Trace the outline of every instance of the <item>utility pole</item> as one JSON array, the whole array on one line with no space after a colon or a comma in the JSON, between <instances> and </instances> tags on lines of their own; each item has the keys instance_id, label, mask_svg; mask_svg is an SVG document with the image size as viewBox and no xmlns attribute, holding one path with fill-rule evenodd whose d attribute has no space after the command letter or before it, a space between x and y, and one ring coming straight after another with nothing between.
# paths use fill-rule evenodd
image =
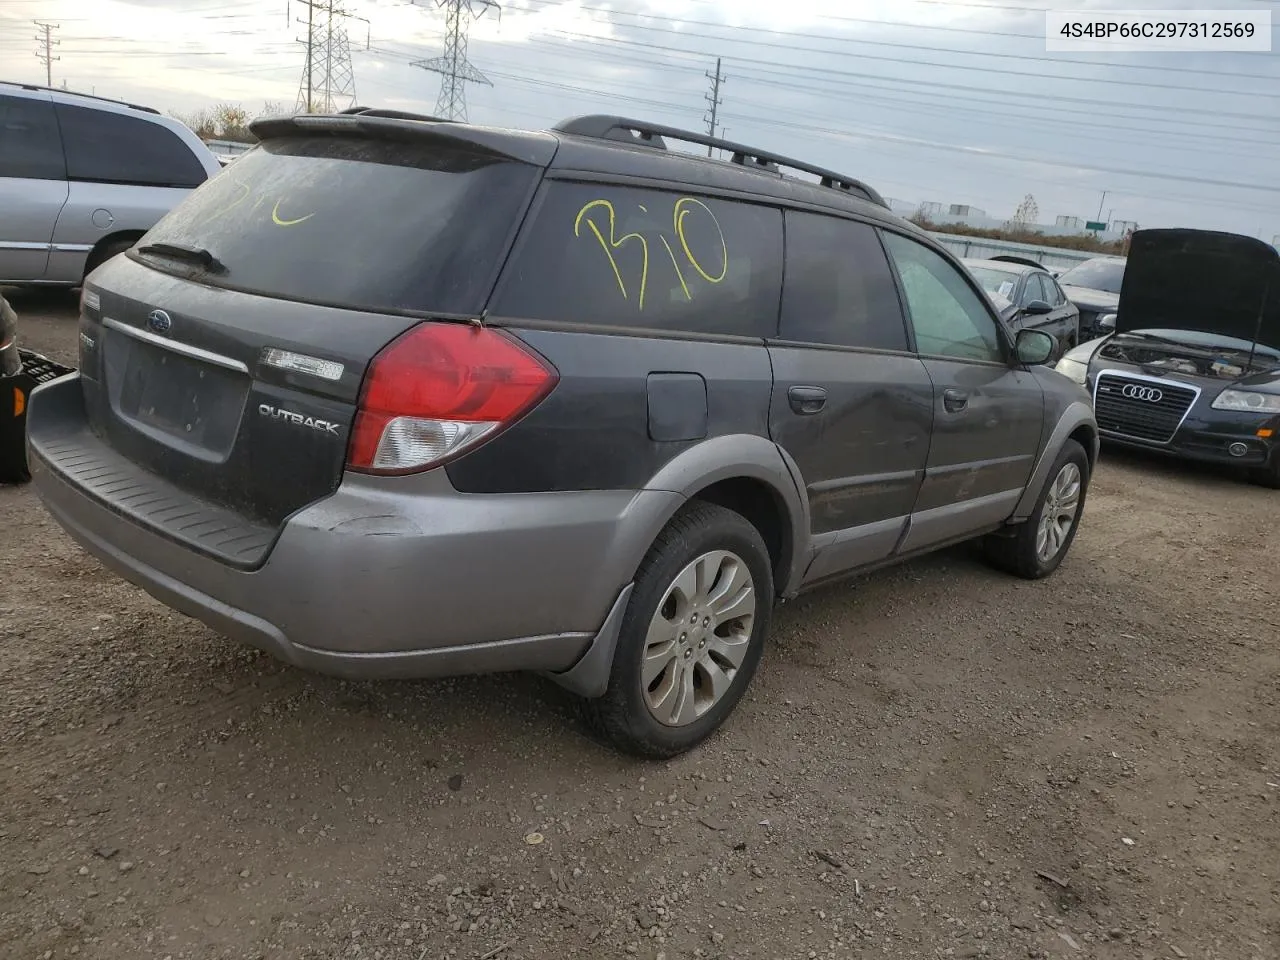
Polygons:
<instances>
[{"instance_id":1,"label":"utility pole","mask_svg":"<svg viewBox=\"0 0 1280 960\"><path fill-rule=\"evenodd\" d=\"M436 115L444 119L467 122L465 84L469 82L492 86L491 81L469 61L467 56L469 23L494 8L501 17L501 5L495 0L436 0L436 5L445 9L446 23L446 36L443 56L416 61L410 65L432 72L441 73L442 80L436 106ZM411 0L416 6L420 0Z\"/></svg>"},{"instance_id":2,"label":"utility pole","mask_svg":"<svg viewBox=\"0 0 1280 960\"><path fill-rule=\"evenodd\" d=\"M704 96L709 105L709 112L704 118L708 125L708 132L711 137L715 137L717 130L718 108L722 100L721 89L724 78L721 71L721 58L717 57L715 74L708 73L704 74L711 83L711 91ZM712 148L708 145L708 157L712 157Z\"/></svg>"},{"instance_id":3,"label":"utility pole","mask_svg":"<svg viewBox=\"0 0 1280 960\"><path fill-rule=\"evenodd\" d=\"M1098 210L1097 220L1101 219L1103 207L1108 191L1103 191L1102 194Z\"/></svg>"},{"instance_id":4,"label":"utility pole","mask_svg":"<svg viewBox=\"0 0 1280 960\"><path fill-rule=\"evenodd\" d=\"M36 56L46 67L46 86L52 87L52 63L61 59L52 55L52 48L60 44L59 40L52 40L52 32L59 28L59 24L38 21L34 21L35 25L43 32L35 37L36 42L42 44L42 49L37 49Z\"/></svg>"},{"instance_id":5,"label":"utility pole","mask_svg":"<svg viewBox=\"0 0 1280 960\"><path fill-rule=\"evenodd\" d=\"M297 110L304 113L334 112L354 105L356 96L354 71L345 21L355 19L370 24L366 18L356 16L346 11L339 0L296 0L307 7L305 39L297 39L306 46L306 60L299 88ZM367 37L366 50L370 46Z\"/></svg>"}]
</instances>

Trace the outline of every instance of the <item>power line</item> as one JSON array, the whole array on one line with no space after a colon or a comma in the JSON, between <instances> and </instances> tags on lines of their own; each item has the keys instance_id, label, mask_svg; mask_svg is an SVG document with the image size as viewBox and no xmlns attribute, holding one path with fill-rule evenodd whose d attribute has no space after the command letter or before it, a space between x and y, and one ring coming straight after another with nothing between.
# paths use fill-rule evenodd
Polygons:
<instances>
[{"instance_id":1,"label":"power line","mask_svg":"<svg viewBox=\"0 0 1280 960\"><path fill-rule=\"evenodd\" d=\"M827 34L793 31L779 31L763 27L730 24L643 12L615 10L605 7L575 6L584 12L601 14L619 27L685 35L683 30L644 24L618 23L612 19L618 16L670 23L684 27L693 26L779 37L807 39L968 56L1043 63L1080 65L1095 69L1099 67L1158 71L1280 82L1280 74L1240 73L1189 67L1070 59L1057 57L959 49L947 47L851 37L837 37ZM980 30L827 14L821 17L826 20L917 29L953 30L957 32L979 34L985 37L1000 36L1044 40L1043 35L1006 33ZM834 50L821 50L773 41L764 44L806 53L840 53ZM701 36L706 39L755 44L763 43L729 37ZM550 0L531 0L544 5L540 9L551 9L558 5ZM1244 91L1217 90L1204 92L1253 95ZM927 65L969 68L959 64L938 64L928 61ZM1086 77L1062 77L1066 79L1098 80ZM1116 79L1103 81L1129 83Z\"/></svg>"},{"instance_id":2,"label":"power line","mask_svg":"<svg viewBox=\"0 0 1280 960\"><path fill-rule=\"evenodd\" d=\"M61 44L61 40L52 40L52 32L59 28L60 24L38 21L33 21L43 34L35 37L36 41L43 45L43 49L37 49L36 58L44 64L46 71L46 86L52 87L52 63L62 58L52 55L52 48Z\"/></svg>"},{"instance_id":3,"label":"power line","mask_svg":"<svg viewBox=\"0 0 1280 960\"><path fill-rule=\"evenodd\" d=\"M445 119L467 121L465 84L469 82L492 86L491 81L469 61L467 55L469 22L496 8L501 16L501 6L494 0L436 0L437 5L446 9L446 36L443 56L412 62L412 66L443 75L436 106L436 115ZM417 0L409 0L416 5Z\"/></svg>"}]
</instances>

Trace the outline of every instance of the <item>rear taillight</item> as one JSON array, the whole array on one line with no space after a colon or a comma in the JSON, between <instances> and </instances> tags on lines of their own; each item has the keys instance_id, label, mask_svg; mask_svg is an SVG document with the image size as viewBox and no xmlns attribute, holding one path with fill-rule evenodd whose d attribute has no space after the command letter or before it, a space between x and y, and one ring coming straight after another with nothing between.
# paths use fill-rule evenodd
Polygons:
<instances>
[{"instance_id":1,"label":"rear taillight","mask_svg":"<svg viewBox=\"0 0 1280 960\"><path fill-rule=\"evenodd\" d=\"M454 457L517 420L543 399L558 382L558 374L548 363L508 335L497 330L465 324L427 322L414 327L387 346L374 358L363 384L348 455L348 468L362 473L391 474L421 471Z\"/></svg>"}]
</instances>

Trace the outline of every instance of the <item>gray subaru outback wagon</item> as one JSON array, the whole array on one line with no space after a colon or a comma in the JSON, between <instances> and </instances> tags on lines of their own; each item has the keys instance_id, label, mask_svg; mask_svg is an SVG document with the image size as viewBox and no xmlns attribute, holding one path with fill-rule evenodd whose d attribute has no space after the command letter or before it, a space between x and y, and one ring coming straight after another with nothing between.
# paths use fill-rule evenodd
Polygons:
<instances>
[{"instance_id":1,"label":"gray subaru outback wagon","mask_svg":"<svg viewBox=\"0 0 1280 960\"><path fill-rule=\"evenodd\" d=\"M257 122L261 144L184 201L127 253L95 271L82 292L80 371L37 388L30 401L29 445L37 489L51 514L93 555L173 608L301 667L349 677L426 677L475 672L539 671L582 696L598 729L624 750L667 757L692 748L730 715L758 666L774 603L822 583L978 537L995 565L1027 579L1051 574L1073 542L1098 448L1094 417L1084 389L1046 366L1053 338L1029 329L1012 338L961 264L856 179L740 145L618 117L578 117L543 133L495 129L369 109ZM680 142L720 148L728 161L674 151Z\"/></svg>"}]
</instances>

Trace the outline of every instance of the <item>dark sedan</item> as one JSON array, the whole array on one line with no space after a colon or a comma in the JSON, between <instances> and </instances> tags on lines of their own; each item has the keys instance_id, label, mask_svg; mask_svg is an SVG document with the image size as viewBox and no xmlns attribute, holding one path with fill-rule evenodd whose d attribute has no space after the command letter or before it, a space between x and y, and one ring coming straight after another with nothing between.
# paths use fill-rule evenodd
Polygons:
<instances>
[{"instance_id":1,"label":"dark sedan","mask_svg":"<svg viewBox=\"0 0 1280 960\"><path fill-rule=\"evenodd\" d=\"M1106 441L1158 451L1185 458L1239 465L1261 484L1280 489L1280 253L1256 238L1212 231L1173 229L1137 231L1133 236L1112 334L1082 344L1059 360L1057 369L1091 390L1100 433Z\"/></svg>"},{"instance_id":2,"label":"dark sedan","mask_svg":"<svg viewBox=\"0 0 1280 960\"><path fill-rule=\"evenodd\" d=\"M992 259L966 259L962 261L973 276L989 295L1012 332L1025 328L1037 329L1056 337L1059 350L1071 349L1079 342L1078 309L1072 304L1049 272L1042 266L1026 260L996 258Z\"/></svg>"},{"instance_id":3,"label":"dark sedan","mask_svg":"<svg viewBox=\"0 0 1280 960\"><path fill-rule=\"evenodd\" d=\"M1058 276L1057 281L1068 298L1079 310L1080 338L1084 341L1108 332L1116 312L1126 267L1126 258L1111 256L1092 258L1076 265Z\"/></svg>"}]
</instances>

